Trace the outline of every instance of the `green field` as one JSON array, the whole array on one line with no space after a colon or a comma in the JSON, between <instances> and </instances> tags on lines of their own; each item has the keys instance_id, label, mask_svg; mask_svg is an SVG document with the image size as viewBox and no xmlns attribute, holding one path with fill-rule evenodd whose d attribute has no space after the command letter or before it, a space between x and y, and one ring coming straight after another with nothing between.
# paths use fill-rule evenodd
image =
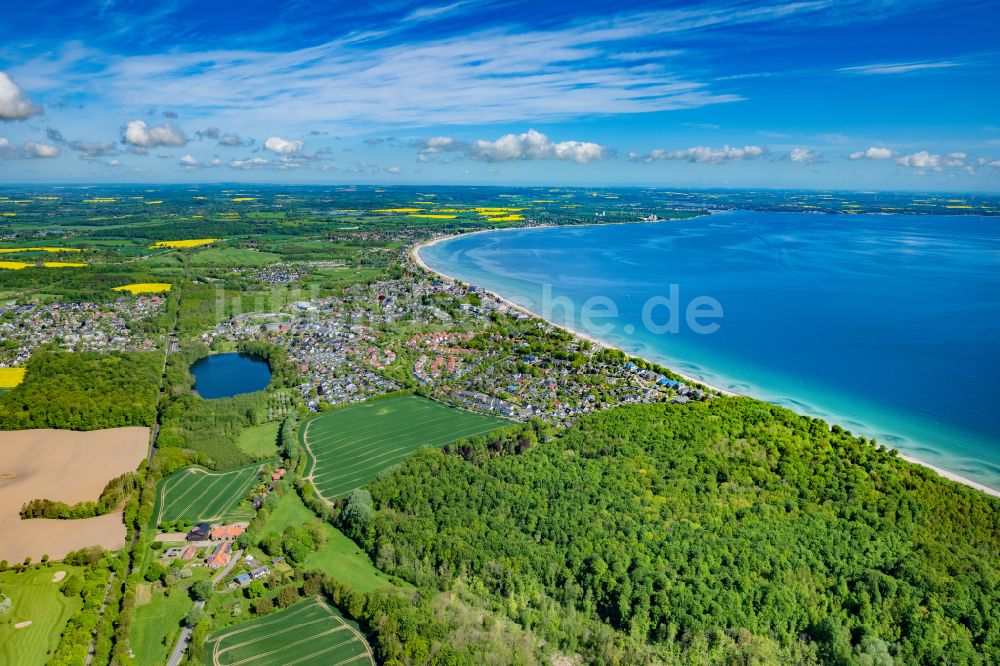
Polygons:
<instances>
[{"instance_id":1,"label":"green field","mask_svg":"<svg viewBox=\"0 0 1000 666\"><path fill-rule=\"evenodd\" d=\"M379 588L390 587L395 584L393 580L374 566L367 554L349 538L328 523L319 519L302 501L298 494L290 489L279 501L268 517L260 532L261 536L272 534L281 534L288 526L317 523L326 536L324 545L310 555L302 565L302 570L318 570L334 577L341 582L350 584L358 591L367 593Z\"/></svg>"},{"instance_id":2,"label":"green field","mask_svg":"<svg viewBox=\"0 0 1000 666\"><path fill-rule=\"evenodd\" d=\"M254 515L251 509L239 507L240 502L257 481L260 465L254 465L224 472L214 472L201 467L189 467L178 471L162 480L159 485L157 501L158 508L155 513L157 524L168 521L204 522L249 519Z\"/></svg>"},{"instance_id":3,"label":"green field","mask_svg":"<svg viewBox=\"0 0 1000 666\"><path fill-rule=\"evenodd\" d=\"M205 644L205 661L214 666L245 664L256 666L284 666L290 664L301 666L323 666L353 664L375 664L370 648L360 632L342 618L338 612L318 596L297 603L278 613L220 630L210 635Z\"/></svg>"},{"instance_id":4,"label":"green field","mask_svg":"<svg viewBox=\"0 0 1000 666\"><path fill-rule=\"evenodd\" d=\"M248 249L230 248L212 248L196 252L190 257L190 265L195 266L261 266L276 263L281 260L281 256L277 254Z\"/></svg>"},{"instance_id":5,"label":"green field","mask_svg":"<svg viewBox=\"0 0 1000 666\"><path fill-rule=\"evenodd\" d=\"M416 396L404 396L367 402L328 413L309 420L302 428L302 439L310 458L306 478L314 483L319 494L328 501L332 501L373 480L382 472L398 464L417 449L424 447L439 447L463 438L485 433L512 423L506 420L472 413Z\"/></svg>"},{"instance_id":6,"label":"green field","mask_svg":"<svg viewBox=\"0 0 1000 666\"><path fill-rule=\"evenodd\" d=\"M70 615L83 605L80 596L68 598L59 591L60 583L51 582L56 571L66 571L68 575L82 575L82 570L76 567L58 565L51 568L43 567L30 569L20 575L11 570L0 574L0 594L12 599L11 609L0 615L0 664L14 664L26 666L42 665L48 661L48 652L56 647L61 633ZM32 625L18 629L15 624L30 621Z\"/></svg>"},{"instance_id":7,"label":"green field","mask_svg":"<svg viewBox=\"0 0 1000 666\"><path fill-rule=\"evenodd\" d=\"M245 453L256 458L270 458L277 457L278 453L277 440L281 422L276 421L260 425L246 427L239 433L238 448Z\"/></svg>"},{"instance_id":8,"label":"green field","mask_svg":"<svg viewBox=\"0 0 1000 666\"><path fill-rule=\"evenodd\" d=\"M148 602L137 605L130 638L130 644L135 658L134 663L139 666L153 666L166 663L181 628L181 621L192 608L192 601L187 590L194 581L209 577L210 572L202 567L195 570L195 576L185 581L179 581L169 588L169 594L164 590L153 590Z\"/></svg>"}]
</instances>

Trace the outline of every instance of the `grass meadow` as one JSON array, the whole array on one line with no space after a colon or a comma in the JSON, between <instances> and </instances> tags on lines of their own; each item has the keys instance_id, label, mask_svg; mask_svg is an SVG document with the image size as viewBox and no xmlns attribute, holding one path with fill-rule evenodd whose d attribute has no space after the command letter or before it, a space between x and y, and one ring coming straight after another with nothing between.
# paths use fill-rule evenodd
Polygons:
<instances>
[{"instance_id":1,"label":"grass meadow","mask_svg":"<svg viewBox=\"0 0 1000 666\"><path fill-rule=\"evenodd\" d=\"M477 414L452 407L421 397L405 396L366 402L324 414L307 421L301 429L301 437L310 458L305 477L312 481L320 495L328 501L333 501L375 479L384 471L397 465L417 449L424 447L438 447L468 437L485 433L510 424L507 420Z\"/></svg>"},{"instance_id":2,"label":"grass meadow","mask_svg":"<svg viewBox=\"0 0 1000 666\"><path fill-rule=\"evenodd\" d=\"M347 536L316 516L302 501L296 492L288 491L280 499L260 531L261 536L280 534L289 526L317 522L326 537L324 545L308 557L301 568L305 570L318 570L334 577L341 582L351 584L356 590L366 593L380 588L409 585L391 577L377 569L364 551Z\"/></svg>"},{"instance_id":3,"label":"grass meadow","mask_svg":"<svg viewBox=\"0 0 1000 666\"><path fill-rule=\"evenodd\" d=\"M245 427L240 433L238 441L238 447L242 452L259 459L278 457L278 434L281 424L278 420L255 426Z\"/></svg>"}]
</instances>

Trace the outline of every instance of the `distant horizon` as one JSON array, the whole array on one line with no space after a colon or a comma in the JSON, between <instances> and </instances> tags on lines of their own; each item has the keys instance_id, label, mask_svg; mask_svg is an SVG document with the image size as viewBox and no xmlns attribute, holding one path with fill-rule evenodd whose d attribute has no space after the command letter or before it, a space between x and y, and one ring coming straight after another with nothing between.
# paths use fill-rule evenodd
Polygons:
<instances>
[{"instance_id":1,"label":"distant horizon","mask_svg":"<svg viewBox=\"0 0 1000 666\"><path fill-rule=\"evenodd\" d=\"M493 189L513 188L530 189L560 188L565 189L679 190L695 192L747 192L751 191L868 194L928 194L951 195L962 194L1000 197L1000 190L892 189L755 186L689 186L673 184L603 184L501 183L366 182L290 182L240 181L178 181L174 182L134 181L130 182L44 182L0 183L0 188L41 188L158 187L162 188L199 187L330 187L431 188L435 187Z\"/></svg>"},{"instance_id":2,"label":"distant horizon","mask_svg":"<svg viewBox=\"0 0 1000 666\"><path fill-rule=\"evenodd\" d=\"M542 186L555 180L577 188L606 186L1000 193L1000 56L994 32L1000 1L887 3L876 0L670 0L628 0L622 3L449 0L314 6L291 0L222 0L210 3L180 0L151 8L140 3L40 1L5 7L5 17L15 29L0 50L0 180L34 183L232 182L324 184L330 176L351 184Z\"/></svg>"}]
</instances>

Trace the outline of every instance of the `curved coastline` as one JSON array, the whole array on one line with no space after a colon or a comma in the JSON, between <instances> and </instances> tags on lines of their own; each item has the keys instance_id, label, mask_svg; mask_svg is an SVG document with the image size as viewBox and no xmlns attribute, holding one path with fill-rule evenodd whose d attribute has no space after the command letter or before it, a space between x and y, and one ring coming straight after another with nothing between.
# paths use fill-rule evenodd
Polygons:
<instances>
[{"instance_id":1,"label":"curved coastline","mask_svg":"<svg viewBox=\"0 0 1000 666\"><path fill-rule=\"evenodd\" d=\"M450 282L459 282L459 279L431 267L420 257L420 250L459 237L466 237L474 234L495 233L517 230L551 228L559 225L532 225L505 229L485 229L465 233L441 235L412 246L408 253L410 260L421 269ZM896 450L898 457L908 462L930 469L942 477L985 493L994 497L1000 498L1000 490L986 485ZM553 322L492 290L479 287L514 310L544 321L555 327L565 331L600 348L617 349L614 345L579 331L571 327ZM700 384L720 393L733 396L742 394L710 384L705 381L670 368L671 372L693 383ZM621 350L630 356L642 358L647 361L660 363L660 361L645 358L638 354ZM645 224L645 222L611 223L614 224ZM573 225L576 226L607 226L602 224Z\"/></svg>"}]
</instances>

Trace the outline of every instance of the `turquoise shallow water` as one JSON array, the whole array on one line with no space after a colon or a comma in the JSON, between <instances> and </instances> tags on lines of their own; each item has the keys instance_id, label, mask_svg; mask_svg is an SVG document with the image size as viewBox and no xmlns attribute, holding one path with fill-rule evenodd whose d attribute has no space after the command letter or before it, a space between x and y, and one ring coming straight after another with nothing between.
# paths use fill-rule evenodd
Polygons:
<instances>
[{"instance_id":1,"label":"turquoise shallow water","mask_svg":"<svg viewBox=\"0 0 1000 666\"><path fill-rule=\"evenodd\" d=\"M421 258L434 269L496 292L525 307L634 354L657 361L712 384L781 404L840 424L858 434L874 437L922 460L1000 489L1000 218L861 215L841 216L739 211L678 222L514 230L466 235L421 249ZM716 299L723 312L713 334L698 334L685 324L684 309L699 295ZM654 304L644 322L667 325L668 306L650 299L671 296L671 284L677 287L678 332L655 330L644 324L643 310ZM609 299L602 304L591 301L594 313L613 302L618 316L583 320L583 305L596 296Z\"/></svg>"}]
</instances>

